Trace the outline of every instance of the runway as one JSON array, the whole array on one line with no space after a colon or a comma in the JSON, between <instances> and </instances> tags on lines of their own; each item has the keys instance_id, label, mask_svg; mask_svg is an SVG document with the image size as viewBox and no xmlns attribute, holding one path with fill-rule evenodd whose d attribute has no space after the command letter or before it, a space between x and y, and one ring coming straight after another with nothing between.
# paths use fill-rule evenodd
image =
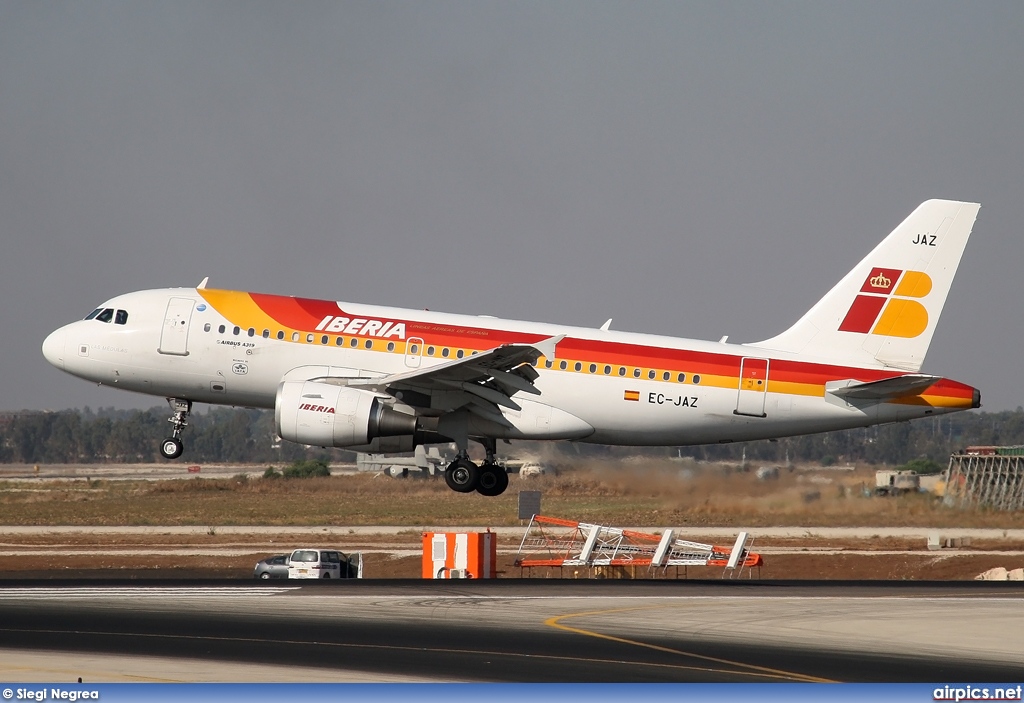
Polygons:
<instances>
[{"instance_id":1,"label":"runway","mask_svg":"<svg viewBox=\"0 0 1024 703\"><path fill-rule=\"evenodd\" d=\"M0 588L0 649L19 652L16 663L0 654L0 678L11 681L110 680L211 681L345 681L668 682L864 681L868 682L1017 681L1024 666L1024 631L1019 626L1024 593L1017 583L895 583L548 581L375 581L327 583L205 581L195 582L5 581ZM81 665L54 669L55 651L77 652Z\"/></svg>"}]
</instances>

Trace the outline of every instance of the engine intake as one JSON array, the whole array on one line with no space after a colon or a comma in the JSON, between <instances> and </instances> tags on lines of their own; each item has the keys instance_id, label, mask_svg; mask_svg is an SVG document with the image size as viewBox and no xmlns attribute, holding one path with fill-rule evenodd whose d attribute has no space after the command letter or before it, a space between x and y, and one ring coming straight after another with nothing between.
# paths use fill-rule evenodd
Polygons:
<instances>
[{"instance_id":1,"label":"engine intake","mask_svg":"<svg viewBox=\"0 0 1024 703\"><path fill-rule=\"evenodd\" d=\"M275 406L275 422L277 432L283 439L301 444L331 447L346 447L364 445L379 437L391 437L415 434L417 421L415 416L399 412L385 404L373 393L346 387L312 381L287 381L281 383L278 389Z\"/></svg>"}]
</instances>

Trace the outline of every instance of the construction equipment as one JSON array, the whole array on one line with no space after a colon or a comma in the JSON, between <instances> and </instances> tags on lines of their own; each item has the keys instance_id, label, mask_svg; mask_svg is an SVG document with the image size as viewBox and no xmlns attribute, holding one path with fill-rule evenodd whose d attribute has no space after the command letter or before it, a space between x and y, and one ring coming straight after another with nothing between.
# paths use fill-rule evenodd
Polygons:
<instances>
[{"instance_id":1,"label":"construction equipment","mask_svg":"<svg viewBox=\"0 0 1024 703\"><path fill-rule=\"evenodd\" d=\"M675 531L670 529L659 535L538 515L533 515L520 547L514 565L524 569L539 567L587 567L603 577L611 574L626 575L622 572L608 571L617 567L631 569L634 576L636 567L645 567L649 572L670 567L705 566L722 567L734 575L742 568L760 567L763 563L761 556L748 550L750 539L748 533L741 531L732 549L675 538Z\"/></svg>"}]
</instances>

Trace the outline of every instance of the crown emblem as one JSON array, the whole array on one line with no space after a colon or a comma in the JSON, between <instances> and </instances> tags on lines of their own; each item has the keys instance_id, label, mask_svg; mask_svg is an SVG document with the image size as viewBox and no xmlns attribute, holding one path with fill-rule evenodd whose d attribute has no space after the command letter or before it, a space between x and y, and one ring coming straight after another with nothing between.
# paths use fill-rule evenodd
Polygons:
<instances>
[{"instance_id":1,"label":"crown emblem","mask_svg":"<svg viewBox=\"0 0 1024 703\"><path fill-rule=\"evenodd\" d=\"M889 288L891 284L891 280L885 276L881 271L875 276L870 278L869 282L872 287L885 289Z\"/></svg>"}]
</instances>

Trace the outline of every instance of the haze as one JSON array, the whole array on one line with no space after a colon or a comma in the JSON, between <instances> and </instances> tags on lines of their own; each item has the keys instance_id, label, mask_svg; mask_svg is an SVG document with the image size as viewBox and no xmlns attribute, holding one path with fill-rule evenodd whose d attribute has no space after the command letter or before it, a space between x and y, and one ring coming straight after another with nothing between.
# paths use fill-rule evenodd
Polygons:
<instances>
[{"instance_id":1,"label":"haze","mask_svg":"<svg viewBox=\"0 0 1024 703\"><path fill-rule=\"evenodd\" d=\"M211 286L599 327L610 316L616 329L743 342L767 338L789 326L924 199L947 198L982 202L982 208L923 370L979 387L986 411L1024 405L1017 355L1022 346L1022 224L1024 220L1024 6L1020 3L290 2L8 2L0 3L0 321L0 408L148 407L162 401L89 385L48 366L39 350L45 335L119 293L153 287L194 286L207 275Z\"/></svg>"}]
</instances>

